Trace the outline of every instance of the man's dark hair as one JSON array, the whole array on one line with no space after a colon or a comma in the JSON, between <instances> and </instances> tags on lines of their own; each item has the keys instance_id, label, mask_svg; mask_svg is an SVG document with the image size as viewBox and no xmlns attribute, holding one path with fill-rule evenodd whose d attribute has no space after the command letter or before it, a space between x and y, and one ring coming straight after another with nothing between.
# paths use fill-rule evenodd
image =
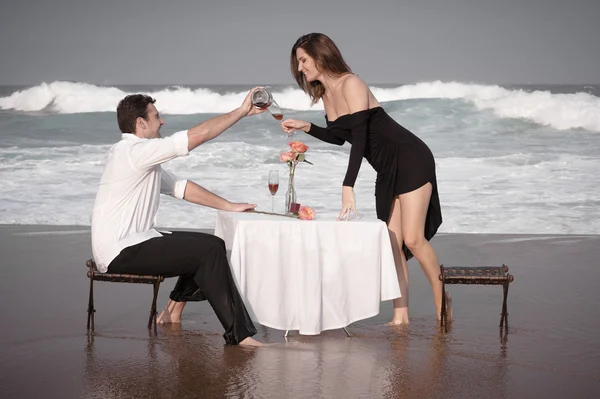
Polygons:
<instances>
[{"instance_id":1,"label":"man's dark hair","mask_svg":"<svg viewBox=\"0 0 600 399\"><path fill-rule=\"evenodd\" d=\"M138 94L133 94L125 97L120 101L117 107L117 115L118 125L122 133L135 133L136 123L138 117L141 117L147 120L147 108L148 104L154 104L156 100L148 95Z\"/></svg>"}]
</instances>

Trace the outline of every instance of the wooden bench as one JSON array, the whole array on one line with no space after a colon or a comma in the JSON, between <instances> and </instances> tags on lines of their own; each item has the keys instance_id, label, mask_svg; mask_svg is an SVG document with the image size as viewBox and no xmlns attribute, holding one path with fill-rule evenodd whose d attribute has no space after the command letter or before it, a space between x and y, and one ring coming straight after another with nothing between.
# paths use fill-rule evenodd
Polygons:
<instances>
[{"instance_id":1,"label":"wooden bench","mask_svg":"<svg viewBox=\"0 0 600 399\"><path fill-rule=\"evenodd\" d=\"M94 307L93 290L93 285L94 281L131 283L146 284L152 284L154 288L154 293L148 323L148 327L149 331L154 325L154 334L157 335L157 315L156 304L160 283L164 280L164 276L126 274L102 273L97 270L95 262L90 258L86 263L88 270L87 275L90 280L90 285L88 307L87 329L90 330L90 321L91 323L91 331L94 332L94 315L95 311Z\"/></svg>"},{"instance_id":2,"label":"wooden bench","mask_svg":"<svg viewBox=\"0 0 600 399\"><path fill-rule=\"evenodd\" d=\"M440 265L440 273L439 278L442 282L442 302L440 318L442 328L447 327L446 300L445 284L467 284L490 285L503 285L503 300L501 317L499 327L508 329L507 295L510 283L514 281L514 276L508 273L509 268L505 265L499 266L490 266L468 267L457 266L447 267Z\"/></svg>"}]
</instances>

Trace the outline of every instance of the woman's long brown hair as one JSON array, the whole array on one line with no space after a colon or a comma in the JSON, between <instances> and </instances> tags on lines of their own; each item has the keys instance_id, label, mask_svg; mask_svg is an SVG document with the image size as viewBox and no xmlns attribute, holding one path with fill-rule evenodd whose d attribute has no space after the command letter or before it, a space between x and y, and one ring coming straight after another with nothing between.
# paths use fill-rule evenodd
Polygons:
<instances>
[{"instance_id":1,"label":"woman's long brown hair","mask_svg":"<svg viewBox=\"0 0 600 399\"><path fill-rule=\"evenodd\" d=\"M311 97L312 104L316 104L323 96L325 92L325 88L320 81L307 82L303 73L298 71L298 61L296 55L297 48L302 48L310 57L314 59L316 66L320 72L334 76L338 76L343 74L352 72L349 66L346 64L340 51L333 41L327 35L320 33L311 33L302 36L298 39L292 48L290 61L291 71L300 88Z\"/></svg>"}]
</instances>

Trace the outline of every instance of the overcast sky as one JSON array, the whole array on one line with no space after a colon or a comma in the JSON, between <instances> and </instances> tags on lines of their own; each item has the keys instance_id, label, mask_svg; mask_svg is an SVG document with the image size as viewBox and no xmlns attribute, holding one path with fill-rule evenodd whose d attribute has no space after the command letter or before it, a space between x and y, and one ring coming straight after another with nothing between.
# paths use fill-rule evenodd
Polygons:
<instances>
[{"instance_id":1,"label":"overcast sky","mask_svg":"<svg viewBox=\"0 0 600 399\"><path fill-rule=\"evenodd\" d=\"M435 80L487 83L600 83L600 0L375 0L358 2L351 0L300 0L296 1L232 0L0 0L0 85L25 85L62 80L78 81L108 85L115 84L260 84L293 83L289 68L289 53L292 45L301 34L312 32L326 33L336 42L352 69L369 83L410 83Z\"/></svg>"}]
</instances>

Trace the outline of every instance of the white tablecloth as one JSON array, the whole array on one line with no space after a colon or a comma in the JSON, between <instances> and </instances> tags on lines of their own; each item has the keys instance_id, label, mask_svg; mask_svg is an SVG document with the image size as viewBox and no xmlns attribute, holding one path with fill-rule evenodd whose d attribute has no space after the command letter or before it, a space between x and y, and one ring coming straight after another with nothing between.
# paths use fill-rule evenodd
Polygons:
<instances>
[{"instance_id":1,"label":"white tablecloth","mask_svg":"<svg viewBox=\"0 0 600 399\"><path fill-rule=\"evenodd\" d=\"M231 251L231 263L232 273L252 319L262 325L281 330L298 330L300 334L318 334L322 331L344 327L358 320L369 318L379 313L380 302L400 297L400 293L387 226L381 221L304 221L291 218L254 213L221 212L217 214L215 234L225 241L227 249Z\"/></svg>"}]
</instances>

